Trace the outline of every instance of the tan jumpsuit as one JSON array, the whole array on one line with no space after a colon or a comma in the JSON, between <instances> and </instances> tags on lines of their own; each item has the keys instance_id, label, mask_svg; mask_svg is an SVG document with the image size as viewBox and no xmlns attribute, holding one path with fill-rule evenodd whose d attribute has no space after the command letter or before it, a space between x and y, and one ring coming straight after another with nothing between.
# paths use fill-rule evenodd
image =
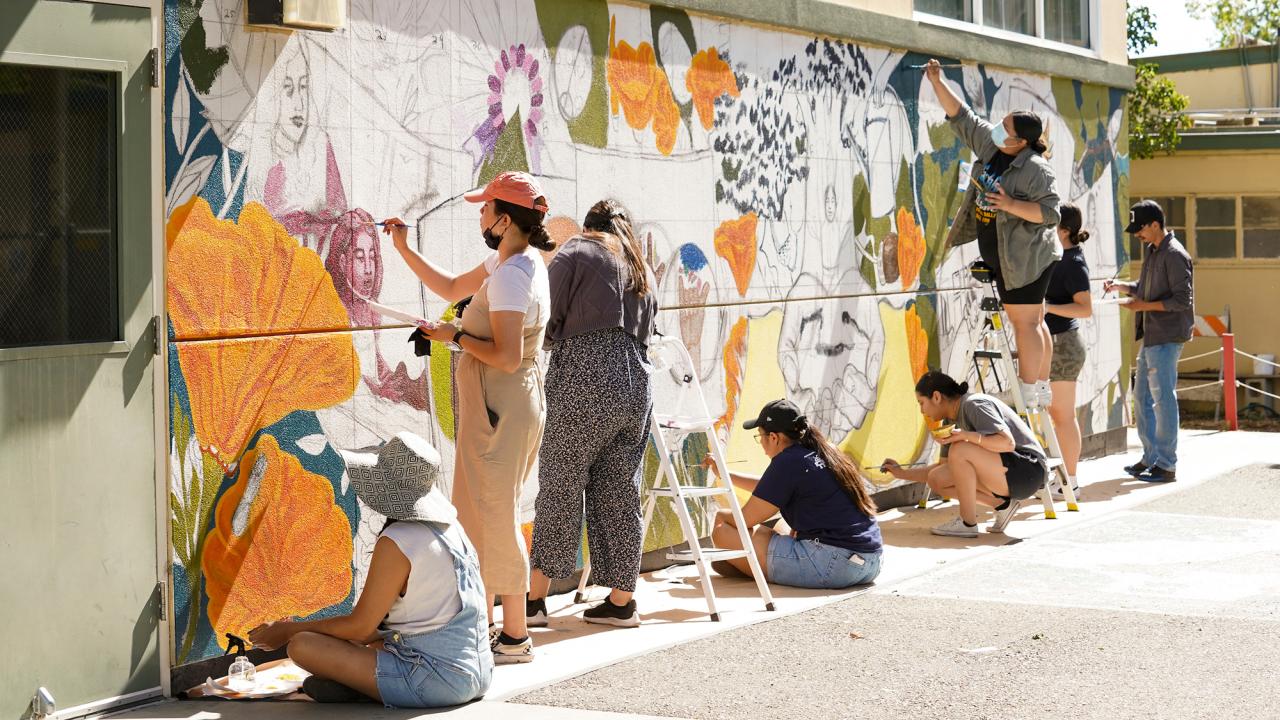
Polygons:
<instances>
[{"instance_id":1,"label":"tan jumpsuit","mask_svg":"<svg viewBox=\"0 0 1280 720\"><path fill-rule=\"evenodd\" d=\"M534 360L543 342L545 322L523 328L522 364L511 374L489 366L468 353L462 353L457 366L455 380L458 396L458 416L455 469L452 498L462 525L477 550L485 593L496 595L526 594L529 587L528 552L517 514L523 485L535 466L543 434L546 412L542 372ZM466 334L488 340L492 339L487 279L462 315L462 328Z\"/></svg>"}]
</instances>

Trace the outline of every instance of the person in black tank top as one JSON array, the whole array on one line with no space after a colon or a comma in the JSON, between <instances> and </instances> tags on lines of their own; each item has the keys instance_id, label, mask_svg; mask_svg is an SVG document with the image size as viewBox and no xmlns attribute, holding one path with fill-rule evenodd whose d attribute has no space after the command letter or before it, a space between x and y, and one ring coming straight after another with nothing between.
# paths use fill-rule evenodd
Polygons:
<instances>
[{"instance_id":1,"label":"person in black tank top","mask_svg":"<svg viewBox=\"0 0 1280 720\"><path fill-rule=\"evenodd\" d=\"M1086 359L1086 346L1080 334L1081 321L1092 316L1089 269L1080 244L1089 239L1089 232L1081 229L1083 220L1081 210L1073 204L1062 204L1060 208L1061 219L1057 231L1064 253L1063 259L1055 266L1046 296L1046 320L1053 339L1053 352L1050 371L1052 401L1049 407L1066 470L1073 489L1078 488L1076 473L1082 442L1082 437L1076 413L1076 384Z\"/></svg>"}]
</instances>

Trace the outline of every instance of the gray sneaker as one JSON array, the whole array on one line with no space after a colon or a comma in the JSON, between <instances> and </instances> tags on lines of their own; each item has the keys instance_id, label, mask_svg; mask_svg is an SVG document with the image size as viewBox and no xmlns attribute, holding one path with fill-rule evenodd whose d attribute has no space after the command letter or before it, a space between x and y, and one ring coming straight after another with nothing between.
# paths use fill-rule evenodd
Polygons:
<instances>
[{"instance_id":1,"label":"gray sneaker","mask_svg":"<svg viewBox=\"0 0 1280 720\"><path fill-rule=\"evenodd\" d=\"M545 597L540 599L534 600L526 599L526 623L528 627L535 627L539 628L548 626L548 614L546 606Z\"/></svg>"}]
</instances>

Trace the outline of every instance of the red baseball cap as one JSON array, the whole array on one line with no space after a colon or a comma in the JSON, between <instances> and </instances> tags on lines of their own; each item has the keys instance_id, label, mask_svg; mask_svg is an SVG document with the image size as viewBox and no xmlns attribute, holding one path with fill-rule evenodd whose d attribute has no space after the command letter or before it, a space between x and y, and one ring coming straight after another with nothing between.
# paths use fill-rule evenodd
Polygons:
<instances>
[{"instance_id":1,"label":"red baseball cap","mask_svg":"<svg viewBox=\"0 0 1280 720\"><path fill-rule=\"evenodd\" d=\"M469 202L480 203L495 199L499 199L519 206L547 213L549 208L545 201L545 196L536 178L527 173L516 171L508 171L499 174L484 187L465 193L463 197Z\"/></svg>"}]
</instances>

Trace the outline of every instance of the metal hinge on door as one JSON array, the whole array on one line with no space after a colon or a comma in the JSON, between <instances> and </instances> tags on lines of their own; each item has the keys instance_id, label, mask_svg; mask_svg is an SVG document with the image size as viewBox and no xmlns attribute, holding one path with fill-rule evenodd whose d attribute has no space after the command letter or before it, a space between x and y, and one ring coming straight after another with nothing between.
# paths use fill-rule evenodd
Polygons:
<instances>
[{"instance_id":1,"label":"metal hinge on door","mask_svg":"<svg viewBox=\"0 0 1280 720\"><path fill-rule=\"evenodd\" d=\"M160 356L163 350L165 340L166 326L162 321L161 316L153 316L151 327L151 331L153 343L153 355Z\"/></svg>"},{"instance_id":2,"label":"metal hinge on door","mask_svg":"<svg viewBox=\"0 0 1280 720\"><path fill-rule=\"evenodd\" d=\"M167 586L165 582L157 582L156 589L159 605L159 618L162 622L167 620L167 607L168 603L167 594Z\"/></svg>"},{"instance_id":3,"label":"metal hinge on door","mask_svg":"<svg viewBox=\"0 0 1280 720\"><path fill-rule=\"evenodd\" d=\"M150 76L150 86L154 88L159 88L161 76L160 59L160 51L156 48L152 48L148 53L147 60Z\"/></svg>"}]
</instances>

